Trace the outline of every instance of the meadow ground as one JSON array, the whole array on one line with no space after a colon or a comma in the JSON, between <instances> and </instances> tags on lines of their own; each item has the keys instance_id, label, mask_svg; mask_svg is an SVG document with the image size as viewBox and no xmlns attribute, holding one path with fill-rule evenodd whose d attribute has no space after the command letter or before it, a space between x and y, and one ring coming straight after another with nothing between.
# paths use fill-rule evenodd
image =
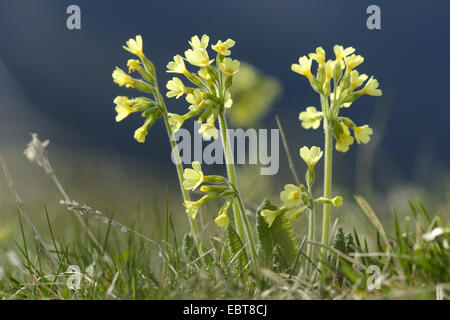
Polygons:
<instances>
[{"instance_id":1,"label":"meadow ground","mask_svg":"<svg viewBox=\"0 0 450 320\"><path fill-rule=\"evenodd\" d=\"M207 251L203 257L199 257L189 233L189 227L176 186L170 186L154 173L140 174L140 164L129 159L113 161L109 158L97 155L93 164L89 156L81 156L75 161L66 154L53 152L55 166L61 180L74 200L101 211L101 217L87 213L82 218L92 232L93 240L84 230L74 213L58 203L63 197L53 183L37 166L27 163L16 150L7 156L8 174L14 184L14 189L23 202L11 193L5 179L1 179L2 207L0 234L0 298L6 299L321 299L447 299L450 279L450 253L446 226L448 222L448 189L439 194L411 186L389 190L389 196L373 194L367 200L373 209L361 206L351 196L356 193L341 188L341 193L347 201L344 207L335 210L331 238L333 245L323 260L328 267L322 276L309 276L308 263L305 254L306 219L302 218L294 224L294 231L299 250L293 266L275 259L267 265L254 268L242 262L242 253L230 254L226 244L231 238L209 218L217 211L213 204L204 208L199 215L199 224L203 241ZM281 182L269 179L261 179L256 170L241 168L242 189L251 224L256 225L255 218L261 194L273 194L272 200L277 198L276 190ZM255 184L251 177L261 182Z\"/></svg>"}]
</instances>

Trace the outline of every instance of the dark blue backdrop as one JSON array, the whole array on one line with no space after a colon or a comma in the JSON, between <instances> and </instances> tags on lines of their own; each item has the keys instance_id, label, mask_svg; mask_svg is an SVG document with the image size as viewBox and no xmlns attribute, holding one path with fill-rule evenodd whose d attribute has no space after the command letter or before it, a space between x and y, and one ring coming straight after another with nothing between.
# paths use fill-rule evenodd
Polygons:
<instances>
[{"instance_id":1,"label":"dark blue backdrop","mask_svg":"<svg viewBox=\"0 0 450 320\"><path fill-rule=\"evenodd\" d=\"M450 115L448 103L450 66L449 58L450 0L423 1L301 0L268 1L264 0L215 1L207 0L173 1L40 0L1 0L0 5L0 28L1 58L39 111L48 115L52 120L80 133L79 137L52 137L53 141L76 145L101 146L134 154L155 153L155 149L133 142L131 133L140 123L140 119L124 121L117 126L114 122L114 107L111 100L117 95L126 93L112 83L111 73L115 65L124 67L129 56L121 47L125 40L137 34L143 34L145 50L157 66L162 88L168 77L164 72L165 66L174 54L184 52L189 37L196 34L208 33L214 41L230 37L238 42L232 54L237 59L251 62L266 73L278 77L283 87L283 96L276 104L274 112L282 118L291 136L301 129L296 119L299 111L309 105L317 105L318 98L309 87L307 81L290 71L290 64L319 45L330 51L335 43L355 47L366 60L359 70L375 75L386 95L380 98L365 97L351 108L352 119L361 124L367 123L375 107L391 106L391 113L383 144L407 173L422 141L434 145L434 156L447 165L450 157L447 141L450 137L448 126ZM66 9L69 4L78 4L82 11L82 31L70 31L66 29ZM371 4L380 5L382 14L382 29L371 31L366 28L366 7ZM152 144L168 148L163 132L158 126L151 131L150 139ZM301 139L314 141L314 134L302 133ZM170 104L170 110L180 111L181 104ZM267 127L275 127L273 116L267 119ZM168 159L165 151L158 159Z\"/></svg>"}]
</instances>

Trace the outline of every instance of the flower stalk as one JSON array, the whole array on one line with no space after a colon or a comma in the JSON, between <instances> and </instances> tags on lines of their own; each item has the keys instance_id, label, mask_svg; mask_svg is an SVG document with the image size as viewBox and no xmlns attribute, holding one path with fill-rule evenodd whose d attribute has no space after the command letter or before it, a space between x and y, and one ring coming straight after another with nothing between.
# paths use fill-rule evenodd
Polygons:
<instances>
[{"instance_id":1,"label":"flower stalk","mask_svg":"<svg viewBox=\"0 0 450 320\"><path fill-rule=\"evenodd\" d=\"M331 198L332 182L332 145L333 139L331 127L327 123L326 119L324 123L326 127L324 128L325 140L325 155L324 178L324 198ZM326 246L328 245L330 220L331 206L330 203L324 203L323 206L322 236L321 243ZM321 255L325 257L326 251L325 246L321 250ZM323 270L324 266L322 262L319 266L319 270Z\"/></svg>"},{"instance_id":2,"label":"flower stalk","mask_svg":"<svg viewBox=\"0 0 450 320\"><path fill-rule=\"evenodd\" d=\"M172 152L175 158L175 162L178 178L179 183L183 198L184 202L190 201L190 196L188 191L184 189L183 185L184 181L183 172L183 167L180 156L176 141L171 127L169 123L168 111L163 98L160 93L156 77L155 75L155 86L157 94L156 96L160 107L162 111L162 115L165 125L166 130L170 141ZM203 259L204 249L201 240L196 222L192 217L188 216L192 233L193 233L194 239L195 242L199 251L199 256Z\"/></svg>"}]
</instances>

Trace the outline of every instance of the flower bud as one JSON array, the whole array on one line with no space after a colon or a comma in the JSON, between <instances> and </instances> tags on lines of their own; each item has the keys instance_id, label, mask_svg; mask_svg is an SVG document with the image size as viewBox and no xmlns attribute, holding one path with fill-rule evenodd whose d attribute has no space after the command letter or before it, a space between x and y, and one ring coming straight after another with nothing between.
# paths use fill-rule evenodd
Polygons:
<instances>
[{"instance_id":1,"label":"flower bud","mask_svg":"<svg viewBox=\"0 0 450 320\"><path fill-rule=\"evenodd\" d=\"M342 75L342 72L341 63L338 62L337 64L336 62L333 73L333 78L335 79L336 83L339 82L340 79Z\"/></svg>"},{"instance_id":2,"label":"flower bud","mask_svg":"<svg viewBox=\"0 0 450 320\"><path fill-rule=\"evenodd\" d=\"M225 191L229 190L230 189L226 186L205 185L204 185L200 187L200 191L205 193L210 192L222 193ZM204 182L208 182L207 179L207 177L204 177Z\"/></svg>"},{"instance_id":3,"label":"flower bud","mask_svg":"<svg viewBox=\"0 0 450 320\"><path fill-rule=\"evenodd\" d=\"M215 175L213 176L205 176L205 182L214 183L212 184L217 184L226 183L227 181L224 177Z\"/></svg>"}]
</instances>

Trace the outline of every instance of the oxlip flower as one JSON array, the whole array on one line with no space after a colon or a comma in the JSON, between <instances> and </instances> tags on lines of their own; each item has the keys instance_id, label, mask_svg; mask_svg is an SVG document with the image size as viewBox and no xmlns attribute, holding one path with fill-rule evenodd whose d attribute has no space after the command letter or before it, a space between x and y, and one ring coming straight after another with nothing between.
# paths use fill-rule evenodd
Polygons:
<instances>
[{"instance_id":1,"label":"oxlip flower","mask_svg":"<svg viewBox=\"0 0 450 320\"><path fill-rule=\"evenodd\" d=\"M190 103L189 110L196 112L203 104L204 100L203 99L203 95L201 90L200 89L196 89L191 93L187 94L186 99L187 102Z\"/></svg>"},{"instance_id":2,"label":"oxlip flower","mask_svg":"<svg viewBox=\"0 0 450 320\"><path fill-rule=\"evenodd\" d=\"M228 56L232 53L231 52L229 49L235 45L235 41L231 39L228 39L224 42L223 43L220 39L215 45L212 45L212 49L220 54L224 56Z\"/></svg>"},{"instance_id":3,"label":"oxlip flower","mask_svg":"<svg viewBox=\"0 0 450 320\"><path fill-rule=\"evenodd\" d=\"M303 128L307 129L311 128L316 129L320 126L321 120L323 116L323 113L316 110L315 106L311 106L306 108L306 111L301 112L299 115L299 119L302 123Z\"/></svg>"},{"instance_id":4,"label":"oxlip flower","mask_svg":"<svg viewBox=\"0 0 450 320\"><path fill-rule=\"evenodd\" d=\"M121 69L117 67L116 68L112 73L113 81L121 87L124 86L127 88L134 88L134 81L132 77L131 77L127 74Z\"/></svg>"},{"instance_id":5,"label":"oxlip flower","mask_svg":"<svg viewBox=\"0 0 450 320\"><path fill-rule=\"evenodd\" d=\"M348 128L345 124L342 123L340 124L343 130L339 137L337 138L336 145L336 150L344 153L348 151L350 145L354 143L354 139L350 134L350 132Z\"/></svg>"},{"instance_id":6,"label":"oxlip flower","mask_svg":"<svg viewBox=\"0 0 450 320\"><path fill-rule=\"evenodd\" d=\"M176 73L185 74L187 71L187 69L186 69L183 57L179 55L175 55L172 61L167 64L167 72L170 73Z\"/></svg>"},{"instance_id":7,"label":"oxlip flower","mask_svg":"<svg viewBox=\"0 0 450 320\"><path fill-rule=\"evenodd\" d=\"M123 46L123 48L133 54L134 54L140 58L144 57L143 56L143 43L141 35L137 35L136 38L137 39L130 39L126 42L126 46Z\"/></svg>"},{"instance_id":8,"label":"oxlip flower","mask_svg":"<svg viewBox=\"0 0 450 320\"><path fill-rule=\"evenodd\" d=\"M211 64L215 60L213 59L209 60L209 56L206 50L202 49L188 49L185 53L185 57L188 62L193 65L199 67L206 67Z\"/></svg>"},{"instance_id":9,"label":"oxlip flower","mask_svg":"<svg viewBox=\"0 0 450 320\"><path fill-rule=\"evenodd\" d=\"M230 58L224 58L223 60L219 65L220 70L229 76L231 76L235 74L239 71L240 63L238 60L233 60Z\"/></svg>"},{"instance_id":10,"label":"oxlip flower","mask_svg":"<svg viewBox=\"0 0 450 320\"><path fill-rule=\"evenodd\" d=\"M177 77L173 77L172 79L167 82L166 87L169 91L166 94L167 97L176 97L176 99L177 99L184 94L186 90L184 85L182 81L178 78Z\"/></svg>"},{"instance_id":11,"label":"oxlip flower","mask_svg":"<svg viewBox=\"0 0 450 320\"><path fill-rule=\"evenodd\" d=\"M194 190L204 182L204 177L203 172L202 172L200 163L198 161L194 161L192 164L192 170L191 168L187 168L185 169L183 174L184 180L183 185L184 189L189 190Z\"/></svg>"},{"instance_id":12,"label":"oxlip flower","mask_svg":"<svg viewBox=\"0 0 450 320\"><path fill-rule=\"evenodd\" d=\"M208 122L202 124L198 132L201 134L204 140L210 140L211 138L216 139L218 138L218 131L216 127L215 127L213 123L208 123Z\"/></svg>"},{"instance_id":13,"label":"oxlip flower","mask_svg":"<svg viewBox=\"0 0 450 320\"><path fill-rule=\"evenodd\" d=\"M382 90L378 89L379 84L377 80L372 76L367 82L365 86L362 90L361 93L373 96L381 96L382 94Z\"/></svg>"},{"instance_id":14,"label":"oxlip flower","mask_svg":"<svg viewBox=\"0 0 450 320\"><path fill-rule=\"evenodd\" d=\"M356 126L352 127L356 141L358 144L362 143L366 144L370 141L370 137L373 133L373 130L368 125L364 125L359 127Z\"/></svg>"},{"instance_id":15,"label":"oxlip flower","mask_svg":"<svg viewBox=\"0 0 450 320\"><path fill-rule=\"evenodd\" d=\"M300 149L300 154L301 158L305 161L309 168L313 168L321 158L323 154L323 152L319 147L315 146L312 146L309 150L309 148L305 146Z\"/></svg>"},{"instance_id":16,"label":"oxlip flower","mask_svg":"<svg viewBox=\"0 0 450 320\"><path fill-rule=\"evenodd\" d=\"M192 37L190 41L188 41L192 48L192 49L196 50L197 49L201 49L205 50L207 47L209 43L209 36L205 34L203 34L201 39L196 35Z\"/></svg>"},{"instance_id":17,"label":"oxlip flower","mask_svg":"<svg viewBox=\"0 0 450 320\"><path fill-rule=\"evenodd\" d=\"M307 57L308 56L303 56L299 58L299 63L297 64L292 64L291 67L292 71L293 71L302 75L306 77L311 81L313 80L313 76L311 72L312 59Z\"/></svg>"},{"instance_id":18,"label":"oxlip flower","mask_svg":"<svg viewBox=\"0 0 450 320\"><path fill-rule=\"evenodd\" d=\"M288 207L293 207L298 205L302 203L301 196L301 191L299 187L295 185L291 184L286 184L288 185L285 185L284 189L280 194L280 198L284 205Z\"/></svg>"}]
</instances>

